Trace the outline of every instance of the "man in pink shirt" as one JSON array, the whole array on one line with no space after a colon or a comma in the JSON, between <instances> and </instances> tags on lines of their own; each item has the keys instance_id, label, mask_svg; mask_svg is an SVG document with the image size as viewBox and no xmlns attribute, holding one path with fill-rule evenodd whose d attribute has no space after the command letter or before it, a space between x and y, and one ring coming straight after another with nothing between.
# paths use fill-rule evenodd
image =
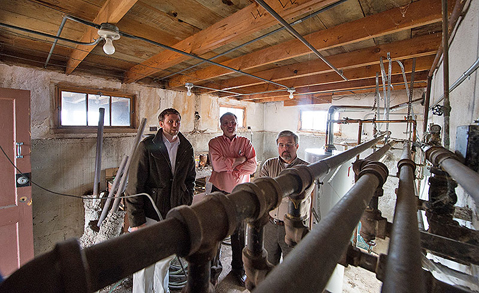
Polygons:
<instances>
[{"instance_id":1,"label":"man in pink shirt","mask_svg":"<svg viewBox=\"0 0 479 293\"><path fill-rule=\"evenodd\" d=\"M257 164L255 151L249 139L236 135L237 127L237 117L233 113L227 112L221 116L220 122L223 135L211 139L209 143L209 149L210 159L213 167L213 171L209 181L213 184L212 191L221 191L225 193L230 193L236 185L242 183L250 181L250 175L256 171ZM235 231L231 236L232 254L232 273L244 287L245 276L242 258L242 251L245 245L244 226L243 222L238 225ZM212 273L212 283L216 283L217 276ZM219 272L221 272L221 264L212 264L214 266L219 265Z\"/></svg>"}]
</instances>

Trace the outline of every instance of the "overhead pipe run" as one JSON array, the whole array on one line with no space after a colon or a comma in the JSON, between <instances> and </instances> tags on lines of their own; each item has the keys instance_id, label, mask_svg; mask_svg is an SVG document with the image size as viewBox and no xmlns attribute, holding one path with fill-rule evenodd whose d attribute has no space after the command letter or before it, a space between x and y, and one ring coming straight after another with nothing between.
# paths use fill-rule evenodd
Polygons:
<instances>
[{"instance_id":1,"label":"overhead pipe run","mask_svg":"<svg viewBox=\"0 0 479 293\"><path fill-rule=\"evenodd\" d=\"M121 236L81 250L77 240L70 240L56 244L55 249L40 256L23 266L0 284L1 293L20 292L89 292L96 291L162 259L173 254L187 257L197 265L202 257L205 262L199 271L206 272L203 267L209 265L207 254L220 241L233 232L237 222L246 219L260 219L280 203L282 198L294 194L299 194L312 184L315 179L326 174L336 167L373 146L385 136L383 135L340 154L307 166L298 166L275 178L261 178L251 183L241 184L229 195L214 193L205 200L191 206L181 206L170 211L165 220L151 226ZM361 179L356 188L360 194L368 194L387 177L387 169L375 164L367 166ZM334 228L338 232L350 237L351 233ZM357 202L354 198L353 207L360 206L363 200ZM290 278L297 278L297 274L291 271ZM334 219L331 223L337 228L337 223ZM336 252L339 258L343 251ZM363 212L358 210L358 217Z\"/></svg>"},{"instance_id":2,"label":"overhead pipe run","mask_svg":"<svg viewBox=\"0 0 479 293\"><path fill-rule=\"evenodd\" d=\"M397 198L394 216L392 232L391 232L385 273L385 277L382 288L382 292L426 292L425 284L423 276L421 260L421 244L417 216L417 203L414 184L415 174L415 164L411 157L411 147L409 142L405 142L401 158L397 165L398 170L399 184L397 191Z\"/></svg>"},{"instance_id":3,"label":"overhead pipe run","mask_svg":"<svg viewBox=\"0 0 479 293\"><path fill-rule=\"evenodd\" d=\"M340 76L345 80L348 81L348 80L343 74L340 70L339 70L322 56L314 47L289 24L275 11L266 3L262 0L254 0L260 5L267 11L277 20L294 36L304 44L319 58L324 62Z\"/></svg>"}]
</instances>

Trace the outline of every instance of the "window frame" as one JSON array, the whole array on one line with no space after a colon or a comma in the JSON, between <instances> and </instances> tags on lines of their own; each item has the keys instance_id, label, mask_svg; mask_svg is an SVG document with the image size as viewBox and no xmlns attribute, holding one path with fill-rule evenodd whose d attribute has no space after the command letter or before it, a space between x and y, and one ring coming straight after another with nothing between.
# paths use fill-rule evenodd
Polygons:
<instances>
[{"instance_id":1,"label":"window frame","mask_svg":"<svg viewBox=\"0 0 479 293\"><path fill-rule=\"evenodd\" d=\"M302 109L299 111L298 128L298 132L301 132L315 134L326 134L326 130L302 129L302 113L305 111L312 111L325 112L326 116L326 120L327 118L328 110L316 109ZM338 126L337 130L333 130L335 135L341 135L341 124L337 124ZM334 120L338 120L340 119L339 115L340 116L339 112L337 112L338 118Z\"/></svg>"},{"instance_id":2,"label":"window frame","mask_svg":"<svg viewBox=\"0 0 479 293\"><path fill-rule=\"evenodd\" d=\"M237 105L233 105L225 104L220 103L219 106L219 114L220 112L220 108L227 108L242 109L243 111L243 119L242 124L244 125L240 127L239 125L237 128L238 130L242 130L246 129L246 114L247 116L246 110L246 106ZM221 115L220 116L221 118Z\"/></svg>"},{"instance_id":3,"label":"window frame","mask_svg":"<svg viewBox=\"0 0 479 293\"><path fill-rule=\"evenodd\" d=\"M138 124L136 99L136 94L130 94L114 90L89 88L85 87L61 84L57 84L55 87L55 97L54 120L54 132L63 133L89 133L96 132L98 127L97 126L77 125L61 125L62 96L62 92L72 92L89 95L90 94L97 95L110 96L110 100L112 97L127 98L130 100L130 126L104 126L104 132L109 132L126 133L135 132ZM111 112L111 102L110 104L110 114ZM87 105L88 103L88 97L87 99Z\"/></svg>"}]
</instances>

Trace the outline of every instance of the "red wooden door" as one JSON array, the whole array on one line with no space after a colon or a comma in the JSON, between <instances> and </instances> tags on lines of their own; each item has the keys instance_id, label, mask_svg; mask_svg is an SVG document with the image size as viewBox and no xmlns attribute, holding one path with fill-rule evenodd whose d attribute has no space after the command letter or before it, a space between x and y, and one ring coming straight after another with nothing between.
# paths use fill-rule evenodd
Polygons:
<instances>
[{"instance_id":1,"label":"red wooden door","mask_svg":"<svg viewBox=\"0 0 479 293\"><path fill-rule=\"evenodd\" d=\"M33 258L33 241L32 208L30 178L31 167L30 156L31 141L30 136L30 92L25 90L17 90L0 88L0 145L2 149L0 153L0 266L0 272L4 277L9 275L23 264ZM12 163L16 165L25 175L16 170Z\"/></svg>"}]
</instances>

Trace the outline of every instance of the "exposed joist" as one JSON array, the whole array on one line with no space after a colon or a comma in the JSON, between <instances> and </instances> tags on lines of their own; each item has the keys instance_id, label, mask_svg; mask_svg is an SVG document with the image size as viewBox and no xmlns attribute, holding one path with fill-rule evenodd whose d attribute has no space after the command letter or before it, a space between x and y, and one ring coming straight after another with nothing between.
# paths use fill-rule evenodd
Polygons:
<instances>
[{"instance_id":1,"label":"exposed joist","mask_svg":"<svg viewBox=\"0 0 479 293\"><path fill-rule=\"evenodd\" d=\"M393 60L402 60L417 57L430 56L435 54L442 38L440 34L432 34L379 46L366 48L347 53L327 57L338 66L338 68L350 71L344 75L350 79L365 78L375 76L375 73L370 71L361 76L359 71L348 70L355 68L378 65L381 57L386 58L389 51L392 59ZM334 74L322 75L333 72L330 68L320 60L315 60L253 73L257 76L278 82L290 87L299 87L308 85L338 81L343 80ZM237 90L244 86L243 92L262 92L277 89L277 88L248 77L238 77L223 81L220 85L222 89L241 92ZM211 88L219 88L218 84L205 85Z\"/></svg>"},{"instance_id":2,"label":"exposed joist","mask_svg":"<svg viewBox=\"0 0 479 293\"><path fill-rule=\"evenodd\" d=\"M435 0L422 0L410 4L406 13L403 14L404 10L397 8L373 15L354 21L336 26L329 29L316 32L305 36L305 39L313 45L318 50L325 50L353 43L370 39L392 33L441 21L441 3ZM276 62L301 56L310 53L309 49L303 45L297 39L286 42L251 53L222 63L224 65L245 71ZM182 76L176 76L170 79L168 87L173 88L183 86L187 82L193 83L233 73L226 69L216 66L210 66ZM328 58L327 59L337 67L340 67Z\"/></svg>"},{"instance_id":3,"label":"exposed joist","mask_svg":"<svg viewBox=\"0 0 479 293\"><path fill-rule=\"evenodd\" d=\"M305 98L306 102L304 105L311 104L324 104L321 100L319 103L315 103L316 100L310 98L317 95L322 96L328 93L321 93L319 94L303 95L294 97L294 99L290 99L286 96L269 98L255 100L252 102L258 103L262 103L284 101L297 101L295 100L301 101ZM369 87L371 88L359 89L352 89L348 90L331 92L332 96L350 95L354 95L371 93L375 93L375 87ZM420 82L415 82L414 87L416 89L425 88L427 81L418 81ZM400 91L405 89L404 84L398 84L394 86L394 91ZM298 102L298 105L303 105L301 102ZM293 105L288 105L289 106L295 106Z\"/></svg>"},{"instance_id":4,"label":"exposed joist","mask_svg":"<svg viewBox=\"0 0 479 293\"><path fill-rule=\"evenodd\" d=\"M275 19L261 7L258 4L254 3L205 29L179 42L173 46L175 49L197 55L201 55L206 53L228 43L238 40L261 30L277 24ZM124 82L128 83L133 82L182 62L189 59L189 57L169 50L165 50L145 61L131 68L125 75ZM284 18L289 19L318 10L337 1L338 0L304 0L288 1L283 4L279 1L273 0L267 3Z\"/></svg>"},{"instance_id":5,"label":"exposed joist","mask_svg":"<svg viewBox=\"0 0 479 293\"><path fill-rule=\"evenodd\" d=\"M331 83L313 86L301 88L296 91L295 96L307 95L311 94L320 93L324 93L349 90L356 90L366 88L374 87L376 84L376 78L370 78L368 79L363 79L351 81L346 81L334 83ZM425 70L420 72L416 72L414 78L415 82L423 82L427 81L428 70ZM404 83L404 80L402 74L391 75L391 84L399 84ZM238 99L246 101L251 101L265 99L265 95L253 95L246 98L242 97ZM288 93L278 92L273 95L269 97L272 98L284 97L288 98ZM408 81L410 80L410 73L405 75Z\"/></svg>"},{"instance_id":6,"label":"exposed joist","mask_svg":"<svg viewBox=\"0 0 479 293\"><path fill-rule=\"evenodd\" d=\"M106 23L117 24L121 19L131 8L138 0L107 0L100 10L98 14L93 21L93 22L97 24ZM69 60L67 62L66 70L66 74L71 74L88 55L94 48L94 46L77 45L75 49L72 53ZM88 26L85 32L80 41L83 42L92 42L99 37L97 32L98 30L92 27Z\"/></svg>"},{"instance_id":7,"label":"exposed joist","mask_svg":"<svg viewBox=\"0 0 479 293\"><path fill-rule=\"evenodd\" d=\"M301 98L302 99L285 100L283 104L285 106L292 106L307 105L320 104L331 103L332 101L332 93L328 93L328 94L317 95L313 95Z\"/></svg>"}]
</instances>

